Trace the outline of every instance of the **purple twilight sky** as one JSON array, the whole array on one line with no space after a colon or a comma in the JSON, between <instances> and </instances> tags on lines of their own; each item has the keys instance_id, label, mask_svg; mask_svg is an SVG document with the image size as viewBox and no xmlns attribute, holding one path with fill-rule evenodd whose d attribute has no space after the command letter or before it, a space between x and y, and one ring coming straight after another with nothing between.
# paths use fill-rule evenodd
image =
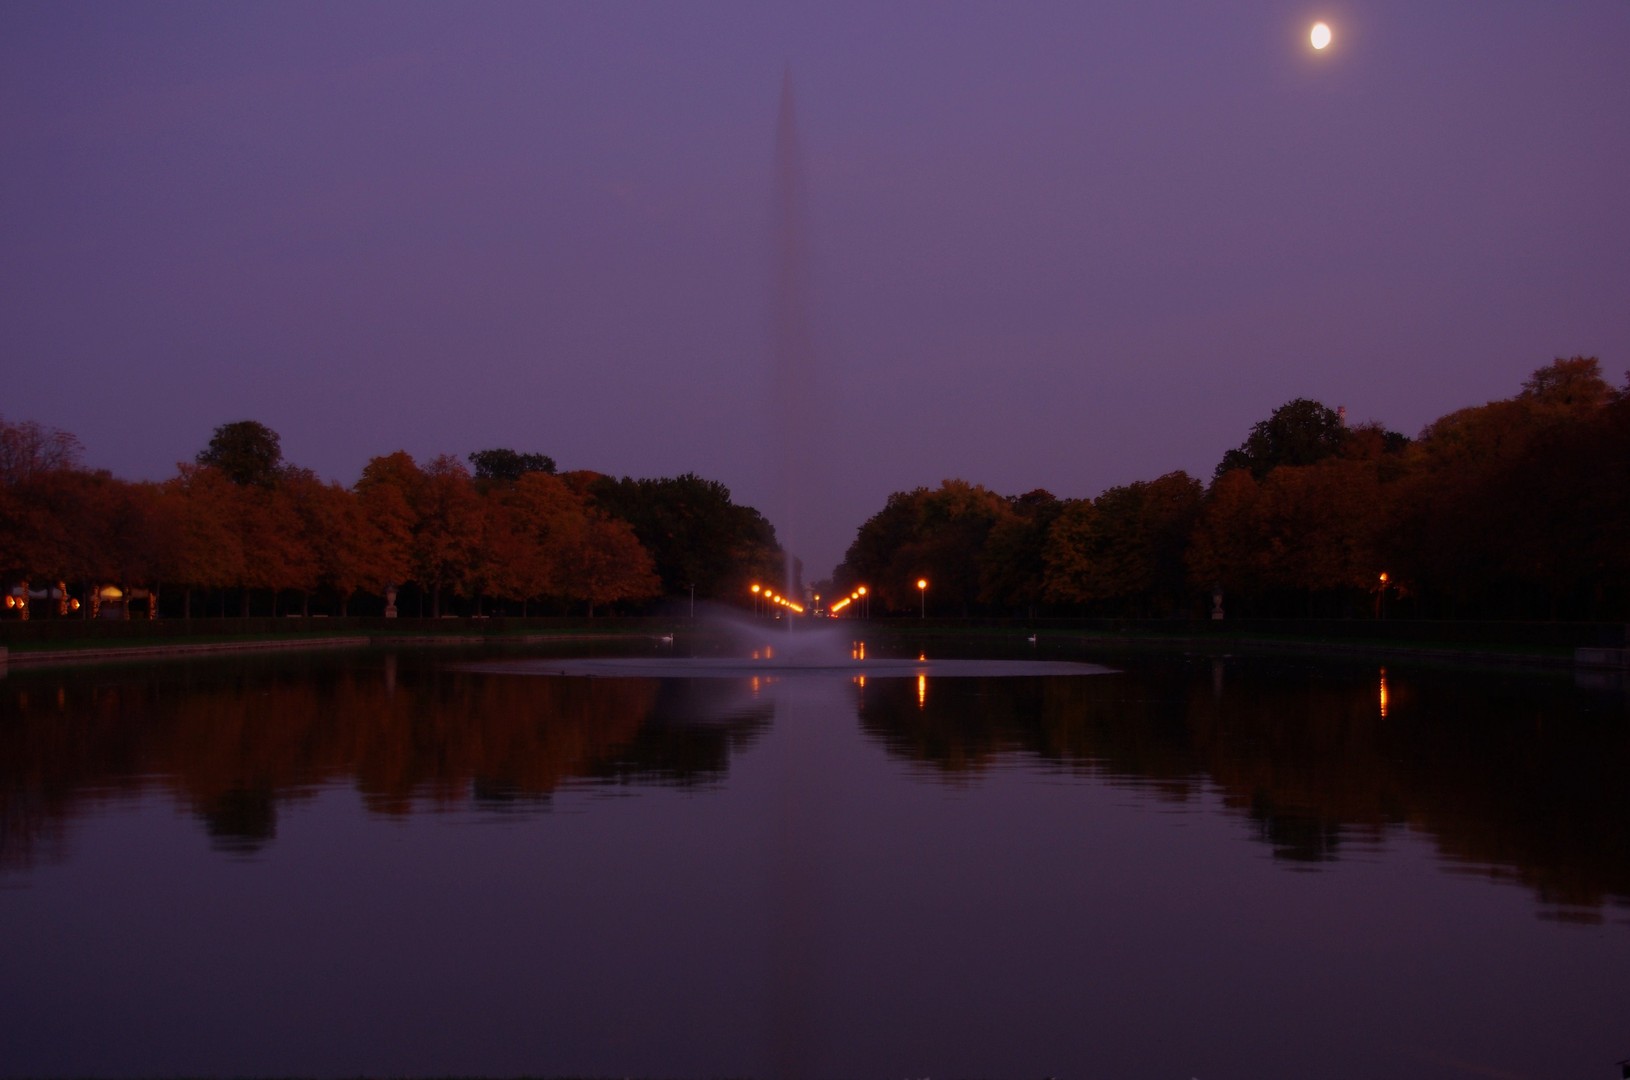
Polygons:
<instances>
[{"instance_id":1,"label":"purple twilight sky","mask_svg":"<svg viewBox=\"0 0 1630 1080\"><path fill-rule=\"evenodd\" d=\"M1021 3L92 3L7 1L0 16L0 415L66 428L84 441L87 463L129 478L162 479L204 446L216 424L252 417L280 432L287 459L349 484L369 457L403 448L420 459L502 445L617 475L703 474L776 518L771 352L776 117L783 72L791 71L805 174L815 375L808 402L818 464L799 486L820 525L798 547L818 576L891 492L958 476L1011 495L1038 487L1076 498L1180 468L1202 477L1279 403L1305 395L1412 435L1443 412L1515 393L1526 374L1557 356L1596 355L1618 383L1630 359L1630 0L1293 0L1230 4L1175 0ZM1321 18L1335 29L1334 45L1315 53L1307 32Z\"/></svg>"}]
</instances>

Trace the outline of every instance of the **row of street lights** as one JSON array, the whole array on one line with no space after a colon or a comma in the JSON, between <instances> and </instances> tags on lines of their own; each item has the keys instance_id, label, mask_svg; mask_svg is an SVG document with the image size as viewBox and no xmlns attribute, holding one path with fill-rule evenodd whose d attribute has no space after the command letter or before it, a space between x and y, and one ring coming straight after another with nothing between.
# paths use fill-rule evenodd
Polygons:
<instances>
[{"instance_id":1,"label":"row of street lights","mask_svg":"<svg viewBox=\"0 0 1630 1080\"><path fill-rule=\"evenodd\" d=\"M806 611L802 605L778 594L767 587L763 587L754 582L749 588L755 599L755 615L760 612L759 602L783 607L795 614L802 614Z\"/></svg>"},{"instance_id":2,"label":"row of street lights","mask_svg":"<svg viewBox=\"0 0 1630 1080\"><path fill-rule=\"evenodd\" d=\"M834 616L848 607L857 602L861 604L860 617L865 618L869 611L868 590L866 586L859 586L852 593L832 604L829 609L829 613Z\"/></svg>"},{"instance_id":3,"label":"row of street lights","mask_svg":"<svg viewBox=\"0 0 1630 1080\"><path fill-rule=\"evenodd\" d=\"M831 604L828 610L830 615L835 616L855 603L861 604L860 617L865 618L869 616L869 592L867 586L859 586L847 596ZM926 593L929 583L926 578L919 578L915 583L920 595L920 619L926 619ZM758 598L761 594L761 587L756 583L751 586L752 593ZM774 596L767 590L763 590L762 595L766 597ZM802 613L802 607L794 607L797 612Z\"/></svg>"},{"instance_id":4,"label":"row of street lights","mask_svg":"<svg viewBox=\"0 0 1630 1080\"><path fill-rule=\"evenodd\" d=\"M827 613L834 616L857 602L861 604L860 618L869 618L869 595L867 586L859 586L847 596L831 604ZM801 615L805 608L775 594L770 590L755 583L749 587L755 598L755 614L759 613L758 601L762 599L788 608ZM1385 617L1385 595L1391 581L1389 573L1383 572L1379 575L1376 603L1376 618ZM919 619L926 619L926 592L930 582L925 578L918 578L915 583L920 599ZM1214 605L1213 618L1221 618L1221 589L1214 593Z\"/></svg>"}]
</instances>

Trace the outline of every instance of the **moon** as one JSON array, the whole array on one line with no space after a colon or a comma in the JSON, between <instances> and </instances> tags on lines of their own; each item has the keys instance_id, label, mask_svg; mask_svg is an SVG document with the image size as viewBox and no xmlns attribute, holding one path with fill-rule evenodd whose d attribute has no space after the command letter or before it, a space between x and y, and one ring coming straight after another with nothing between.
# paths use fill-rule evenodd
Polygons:
<instances>
[{"instance_id":1,"label":"moon","mask_svg":"<svg viewBox=\"0 0 1630 1080\"><path fill-rule=\"evenodd\" d=\"M1323 50L1331 43L1332 37L1331 29L1326 23L1318 22L1311 27L1310 40L1313 48L1317 50Z\"/></svg>"}]
</instances>

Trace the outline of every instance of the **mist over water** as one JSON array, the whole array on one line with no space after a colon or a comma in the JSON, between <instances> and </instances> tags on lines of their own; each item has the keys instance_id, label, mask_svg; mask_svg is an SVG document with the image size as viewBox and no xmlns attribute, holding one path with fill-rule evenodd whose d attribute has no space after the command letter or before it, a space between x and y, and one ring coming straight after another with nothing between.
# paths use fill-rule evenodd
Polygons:
<instances>
[{"instance_id":1,"label":"mist over water","mask_svg":"<svg viewBox=\"0 0 1630 1080\"><path fill-rule=\"evenodd\" d=\"M701 623L710 639L721 644L727 653L738 657L761 656L791 665L825 666L853 658L857 638L863 635L862 628L836 620L790 618L778 621L755 617L745 617L734 609L721 605L711 605L702 612Z\"/></svg>"}]
</instances>

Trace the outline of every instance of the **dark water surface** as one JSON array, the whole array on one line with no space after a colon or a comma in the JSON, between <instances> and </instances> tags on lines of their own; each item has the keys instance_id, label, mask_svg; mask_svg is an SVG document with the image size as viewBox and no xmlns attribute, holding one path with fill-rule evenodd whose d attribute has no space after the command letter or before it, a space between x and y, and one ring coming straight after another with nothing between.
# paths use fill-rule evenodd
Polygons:
<instances>
[{"instance_id":1,"label":"dark water surface","mask_svg":"<svg viewBox=\"0 0 1630 1080\"><path fill-rule=\"evenodd\" d=\"M31 672L0 679L0 1075L570 1075L680 1077L1614 1077L1630 1049L1630 711L1622 684L1583 685L1567 674L1191 657L1075 656L1119 668L1116 674L1006 678L583 678L470 669L467 657L432 651Z\"/></svg>"}]
</instances>

